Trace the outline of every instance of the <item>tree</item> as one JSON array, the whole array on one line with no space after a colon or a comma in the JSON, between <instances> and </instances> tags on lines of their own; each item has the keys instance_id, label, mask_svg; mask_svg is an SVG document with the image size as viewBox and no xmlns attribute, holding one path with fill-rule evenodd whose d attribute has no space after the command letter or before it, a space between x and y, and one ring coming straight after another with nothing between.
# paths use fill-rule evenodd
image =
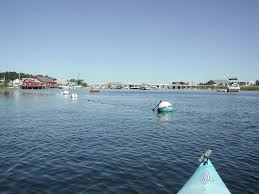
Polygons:
<instances>
[{"instance_id":1,"label":"tree","mask_svg":"<svg viewBox=\"0 0 259 194\"><path fill-rule=\"evenodd\" d=\"M256 85L259 85L259 80L256 80Z\"/></svg>"},{"instance_id":2,"label":"tree","mask_svg":"<svg viewBox=\"0 0 259 194\"><path fill-rule=\"evenodd\" d=\"M84 82L82 85L83 87L87 87L88 86L87 83Z\"/></svg>"},{"instance_id":3,"label":"tree","mask_svg":"<svg viewBox=\"0 0 259 194\"><path fill-rule=\"evenodd\" d=\"M34 75L25 73L9 72L7 71L5 72L0 72L0 79L4 79L3 78L9 83L9 82L14 80L18 78L22 79L25 78L30 78L35 77ZM47 77L52 78L50 77L46 75L46 76L39 75L37 76Z\"/></svg>"},{"instance_id":4,"label":"tree","mask_svg":"<svg viewBox=\"0 0 259 194\"><path fill-rule=\"evenodd\" d=\"M212 85L217 84L212 80L211 80L207 82L208 85Z\"/></svg>"}]
</instances>

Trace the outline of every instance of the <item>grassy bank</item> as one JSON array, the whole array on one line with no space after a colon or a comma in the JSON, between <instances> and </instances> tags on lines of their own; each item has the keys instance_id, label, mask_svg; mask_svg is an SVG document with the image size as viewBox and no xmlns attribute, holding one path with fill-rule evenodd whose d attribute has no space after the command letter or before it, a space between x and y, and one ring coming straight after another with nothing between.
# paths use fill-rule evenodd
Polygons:
<instances>
[{"instance_id":1,"label":"grassy bank","mask_svg":"<svg viewBox=\"0 0 259 194\"><path fill-rule=\"evenodd\" d=\"M240 88L241 90L254 91L259 91L259 85L255 85L257 86L241 86Z\"/></svg>"}]
</instances>

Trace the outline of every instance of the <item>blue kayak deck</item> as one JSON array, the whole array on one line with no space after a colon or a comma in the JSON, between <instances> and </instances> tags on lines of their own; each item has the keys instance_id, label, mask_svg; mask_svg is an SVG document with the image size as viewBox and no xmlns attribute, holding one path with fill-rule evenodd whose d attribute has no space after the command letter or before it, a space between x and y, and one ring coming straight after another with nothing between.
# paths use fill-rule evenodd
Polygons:
<instances>
[{"instance_id":1,"label":"blue kayak deck","mask_svg":"<svg viewBox=\"0 0 259 194\"><path fill-rule=\"evenodd\" d=\"M194 173L186 183L177 194L231 194L224 183L214 167L210 160L206 161L208 162L202 162Z\"/></svg>"}]
</instances>

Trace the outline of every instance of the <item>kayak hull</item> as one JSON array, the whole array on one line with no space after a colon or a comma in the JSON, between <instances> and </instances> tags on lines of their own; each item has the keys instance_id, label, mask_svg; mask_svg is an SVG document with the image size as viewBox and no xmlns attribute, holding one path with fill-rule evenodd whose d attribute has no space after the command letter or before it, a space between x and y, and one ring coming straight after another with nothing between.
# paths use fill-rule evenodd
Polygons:
<instances>
[{"instance_id":1,"label":"kayak hull","mask_svg":"<svg viewBox=\"0 0 259 194\"><path fill-rule=\"evenodd\" d=\"M194 173L191 177L181 189L177 194L231 194L224 183L221 178L212 164L210 160L206 161L208 162L202 162Z\"/></svg>"}]
</instances>

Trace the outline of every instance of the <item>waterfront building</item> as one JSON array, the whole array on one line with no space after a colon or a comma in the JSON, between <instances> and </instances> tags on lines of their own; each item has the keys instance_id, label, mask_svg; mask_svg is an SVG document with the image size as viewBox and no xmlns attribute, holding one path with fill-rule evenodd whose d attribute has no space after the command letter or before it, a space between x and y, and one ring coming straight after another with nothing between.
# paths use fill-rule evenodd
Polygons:
<instances>
[{"instance_id":1,"label":"waterfront building","mask_svg":"<svg viewBox=\"0 0 259 194\"><path fill-rule=\"evenodd\" d=\"M22 79L22 83L20 87L23 89L40 89L49 88L53 88L57 87L57 85L55 81L50 78L37 76L38 77L32 78L24 78Z\"/></svg>"},{"instance_id":2,"label":"waterfront building","mask_svg":"<svg viewBox=\"0 0 259 194\"><path fill-rule=\"evenodd\" d=\"M53 79L52 79L48 77L44 77L38 76L35 78L37 79L42 83L44 83L42 84L46 87L44 88L56 88L57 86L56 80L55 82Z\"/></svg>"}]
</instances>

